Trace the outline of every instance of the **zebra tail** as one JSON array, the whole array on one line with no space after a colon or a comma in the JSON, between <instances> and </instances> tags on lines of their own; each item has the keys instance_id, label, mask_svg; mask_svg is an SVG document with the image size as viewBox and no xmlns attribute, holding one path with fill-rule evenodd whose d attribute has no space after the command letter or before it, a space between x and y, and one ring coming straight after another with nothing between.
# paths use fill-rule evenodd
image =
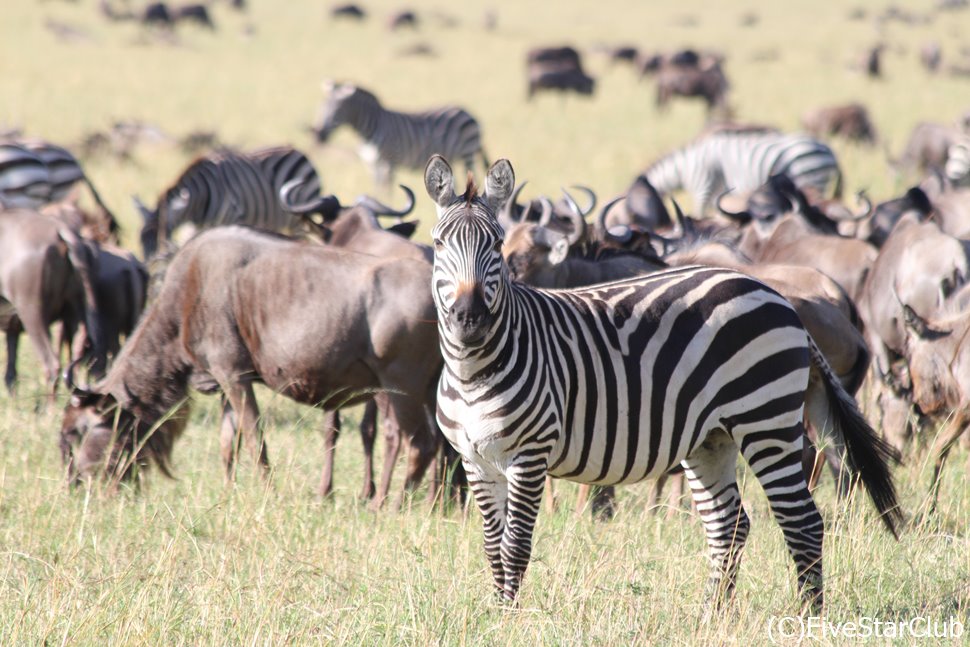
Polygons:
<instances>
[{"instance_id":1,"label":"zebra tail","mask_svg":"<svg viewBox=\"0 0 970 647\"><path fill-rule=\"evenodd\" d=\"M811 361L822 375L824 387L834 434L845 448L847 462L852 475L858 475L890 533L898 539L897 527L903 522L903 517L890 471L889 462L900 464L900 456L897 450L880 437L864 417L853 397L843 388L814 340L809 336Z\"/></svg>"},{"instance_id":2,"label":"zebra tail","mask_svg":"<svg viewBox=\"0 0 970 647\"><path fill-rule=\"evenodd\" d=\"M90 191L96 203L100 207L107 218L109 232L117 236L120 231L120 226L114 215L102 200L100 195L93 184L88 177L84 175L84 180Z\"/></svg>"}]
</instances>

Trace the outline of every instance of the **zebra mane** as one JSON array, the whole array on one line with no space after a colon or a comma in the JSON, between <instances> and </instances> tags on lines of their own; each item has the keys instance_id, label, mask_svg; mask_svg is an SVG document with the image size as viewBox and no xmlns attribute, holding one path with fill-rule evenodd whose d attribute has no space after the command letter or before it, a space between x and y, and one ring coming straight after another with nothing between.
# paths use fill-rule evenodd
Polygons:
<instances>
[{"instance_id":1,"label":"zebra mane","mask_svg":"<svg viewBox=\"0 0 970 647\"><path fill-rule=\"evenodd\" d=\"M476 186L472 172L468 171L466 188L464 193L463 198L467 206L471 206L471 202L477 195L478 187Z\"/></svg>"}]
</instances>

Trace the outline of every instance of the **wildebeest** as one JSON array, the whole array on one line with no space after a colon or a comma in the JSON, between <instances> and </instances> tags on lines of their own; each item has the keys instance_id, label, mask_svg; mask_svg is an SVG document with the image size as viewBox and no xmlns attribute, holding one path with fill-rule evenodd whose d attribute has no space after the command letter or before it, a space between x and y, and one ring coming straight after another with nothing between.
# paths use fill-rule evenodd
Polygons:
<instances>
[{"instance_id":1,"label":"wildebeest","mask_svg":"<svg viewBox=\"0 0 970 647\"><path fill-rule=\"evenodd\" d=\"M238 434L247 439L264 473L269 467L253 386L257 381L298 402L330 410L364 402L380 392L387 402L388 423L400 426L411 446L406 488L416 487L433 456L437 439L430 426L434 389L441 364L440 355L429 351L437 342L434 308L429 290L430 268L427 262L408 259L383 259L296 241L283 236L237 227L207 230L187 243L174 258L158 299L152 304L104 380L91 389L75 389L75 397L66 409L62 437L68 448L70 478L79 478L78 465L96 465L106 457L108 473L126 473L122 466L126 461L168 463L171 441L159 452L131 451L147 439L153 426L186 399L189 384L223 392L235 416L222 424L222 453L228 477L233 475ZM117 451L105 457L101 444L89 445L114 418L109 409L120 410Z\"/></svg>"},{"instance_id":2,"label":"wildebeest","mask_svg":"<svg viewBox=\"0 0 970 647\"><path fill-rule=\"evenodd\" d=\"M358 20L363 20L367 15L366 11L358 5L354 4L342 4L338 5L335 5L331 8L329 13L332 18L346 18Z\"/></svg>"},{"instance_id":3,"label":"wildebeest","mask_svg":"<svg viewBox=\"0 0 970 647\"><path fill-rule=\"evenodd\" d=\"M938 41L933 41L924 44L920 49L919 54L920 63L925 69L932 73L936 73L939 69L942 59L942 53L940 45Z\"/></svg>"},{"instance_id":4,"label":"wildebeest","mask_svg":"<svg viewBox=\"0 0 970 647\"><path fill-rule=\"evenodd\" d=\"M391 15L388 20L388 28L394 30L406 27L411 28L416 28L418 25L418 18L416 13L411 10L401 10Z\"/></svg>"},{"instance_id":5,"label":"wildebeest","mask_svg":"<svg viewBox=\"0 0 970 647\"><path fill-rule=\"evenodd\" d=\"M22 331L26 332L40 360L46 385L52 394L60 374L60 363L50 338L49 327L55 321L69 319L84 322L87 334L91 341L95 358L103 355L103 344L98 317L91 254L77 234L59 220L30 210L9 209L0 211L0 328L6 332L7 354L5 381L8 390L13 391L16 378L16 364L19 336Z\"/></svg>"},{"instance_id":6,"label":"wildebeest","mask_svg":"<svg viewBox=\"0 0 970 647\"><path fill-rule=\"evenodd\" d=\"M873 143L877 137L866 107L859 103L841 105L814 109L803 114L801 119L802 127L811 134L818 137L827 136L841 137L849 140L867 143Z\"/></svg>"},{"instance_id":7,"label":"wildebeest","mask_svg":"<svg viewBox=\"0 0 970 647\"><path fill-rule=\"evenodd\" d=\"M584 71L578 51L569 45L568 46L550 47L534 48L527 53L528 98L531 99L538 90L574 91L580 94L591 95L596 81Z\"/></svg>"},{"instance_id":8,"label":"wildebeest","mask_svg":"<svg viewBox=\"0 0 970 647\"><path fill-rule=\"evenodd\" d=\"M674 96L701 98L706 103L709 114L715 110L725 113L729 111L727 104L727 93L729 89L729 83L723 69L723 57L717 54L687 49L667 54L661 54L643 59L640 66L641 75L656 73L657 92L656 97L656 105L662 110Z\"/></svg>"},{"instance_id":9,"label":"wildebeest","mask_svg":"<svg viewBox=\"0 0 970 647\"><path fill-rule=\"evenodd\" d=\"M940 473L947 455L970 425L970 315L965 308L952 313L944 312L937 313L929 320L922 317L906 304L901 303L907 336L905 352L912 389L912 401L924 415L930 416L935 421L945 423L945 427L933 443L931 454L935 460L933 478L931 485L932 507L936 507Z\"/></svg>"},{"instance_id":10,"label":"wildebeest","mask_svg":"<svg viewBox=\"0 0 970 647\"><path fill-rule=\"evenodd\" d=\"M416 222L404 223L385 229L377 220L382 217L402 218L414 208L414 194L406 187L402 186L408 197L408 204L400 210L395 210L368 196L359 199L351 206L343 207L335 196L324 196L305 204L295 203L291 196L298 187L298 180L282 187L280 199L288 210L308 218L313 227L318 228L325 243L334 247L384 258L409 258L430 263L434 255L429 246L414 243L398 233L402 224L412 230ZM372 465L378 406L385 404L383 394L377 394L372 402L367 403L361 419L360 429L365 455L365 468L362 498L372 498L375 494ZM323 427L326 452L320 492L324 497L331 492L335 447L341 424L338 410L327 411ZM392 424L385 427L385 473L389 474L396 459L401 441L401 428ZM383 488L389 481L389 476L381 480ZM381 499L386 495L386 490L380 493ZM320 222L313 218L319 213ZM433 354L437 349L429 349Z\"/></svg>"},{"instance_id":11,"label":"wildebeest","mask_svg":"<svg viewBox=\"0 0 970 647\"><path fill-rule=\"evenodd\" d=\"M922 172L929 170L943 170L946 164L949 149L959 135L958 131L951 127L940 124L928 122L921 122L914 126L903 152L898 160L891 160L891 164L904 171L916 170Z\"/></svg>"}]
</instances>

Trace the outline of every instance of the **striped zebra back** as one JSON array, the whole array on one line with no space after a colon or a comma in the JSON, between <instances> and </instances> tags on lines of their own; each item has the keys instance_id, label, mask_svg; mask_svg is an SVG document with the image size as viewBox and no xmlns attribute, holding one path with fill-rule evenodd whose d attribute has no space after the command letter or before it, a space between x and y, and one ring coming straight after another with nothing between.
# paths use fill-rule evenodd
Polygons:
<instances>
[{"instance_id":1,"label":"striped zebra back","mask_svg":"<svg viewBox=\"0 0 970 647\"><path fill-rule=\"evenodd\" d=\"M50 172L41 158L16 142L2 142L0 146L0 205L9 208L17 207L36 208L48 202L52 191Z\"/></svg>"},{"instance_id":2,"label":"striped zebra back","mask_svg":"<svg viewBox=\"0 0 970 647\"><path fill-rule=\"evenodd\" d=\"M180 224L191 223L200 229L236 224L285 233L295 231L299 226L299 219L283 208L279 198L279 189L290 180L301 179L300 195L307 199L318 197L320 185L319 179L312 165L304 154L290 147L275 147L257 150L250 154L242 155L229 151L221 151L195 161L163 195L159 202L158 216L164 223L164 232L168 237Z\"/></svg>"},{"instance_id":3,"label":"striped zebra back","mask_svg":"<svg viewBox=\"0 0 970 647\"><path fill-rule=\"evenodd\" d=\"M811 195L824 197L840 191L841 172L836 158L830 147L813 137L803 134L790 134L769 130L721 130L704 135L692 144L677 150L654 163L646 172L648 180L663 194L683 188L692 194L696 213L701 216L716 195L727 189L739 192L749 192L764 184L771 175L787 174L799 189Z\"/></svg>"}]
</instances>

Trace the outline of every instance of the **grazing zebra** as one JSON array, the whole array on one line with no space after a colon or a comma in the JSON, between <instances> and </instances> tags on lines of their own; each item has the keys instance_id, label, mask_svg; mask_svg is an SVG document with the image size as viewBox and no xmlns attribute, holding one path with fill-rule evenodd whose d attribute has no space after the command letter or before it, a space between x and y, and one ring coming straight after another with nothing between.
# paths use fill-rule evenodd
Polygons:
<instances>
[{"instance_id":1,"label":"grazing zebra","mask_svg":"<svg viewBox=\"0 0 970 647\"><path fill-rule=\"evenodd\" d=\"M85 182L94 200L100 209L109 231L115 234L118 230L118 223L83 170L74 155L64 148L43 140L18 139L0 141L0 206L36 209L48 204L63 201L78 182Z\"/></svg>"},{"instance_id":2,"label":"grazing zebra","mask_svg":"<svg viewBox=\"0 0 970 647\"><path fill-rule=\"evenodd\" d=\"M484 196L478 197L471 178L463 196L455 195L451 167L438 155L430 160L425 173L426 188L437 206L438 221L432 230L435 254L431 288L438 311L440 345L445 362L438 389L438 424L460 454L484 521L485 550L498 591L508 600L515 599L531 555L532 537L546 474L586 483L623 484L658 477L682 462L707 534L712 568L709 584L715 605L733 591L739 559L749 526L735 477L739 449L764 489L794 561L803 598L816 612L822 605L822 519L807 488L800 460L804 441L803 409L818 430L832 430L836 446L847 453L847 463L860 477L891 533L902 519L887 462L896 455L869 427L853 400L839 384L791 305L774 291L750 277L726 269L691 266L579 289L544 292L512 281L501 254L503 232L494 214L511 193L515 178L510 164L502 159L489 169Z\"/></svg>"},{"instance_id":3,"label":"grazing zebra","mask_svg":"<svg viewBox=\"0 0 970 647\"><path fill-rule=\"evenodd\" d=\"M181 225L190 224L199 229L223 225L242 224L271 231L290 232L301 227L302 218L285 209L279 199L280 191L287 182L298 180L290 191L290 198L296 203L305 203L318 197L321 188L318 176L312 164L304 154L292 147L283 146L260 149L247 154L239 154L225 150L197 159L185 170L174 184L162 193L154 210L149 210L136 196L135 203L145 222L140 235L145 258L149 258L157 252L159 244L170 239L174 230Z\"/></svg>"},{"instance_id":4,"label":"grazing zebra","mask_svg":"<svg viewBox=\"0 0 970 647\"><path fill-rule=\"evenodd\" d=\"M476 154L481 156L486 167L488 163L482 148L480 127L475 118L466 111L457 107L445 107L417 113L403 113L385 109L371 92L351 84L336 84L327 80L323 86L329 97L322 108L314 129L319 142L325 142L337 127L348 124L366 140L360 154L363 160L371 166L377 185L385 187L390 186L395 166L421 169L431 155L438 154L451 158L461 158L471 170Z\"/></svg>"},{"instance_id":5,"label":"grazing zebra","mask_svg":"<svg viewBox=\"0 0 970 647\"><path fill-rule=\"evenodd\" d=\"M827 145L807 135L782 133L772 130L725 130L712 132L658 160L648 168L645 174L651 184L663 194L683 188L692 194L696 214L702 215L711 204L712 198L725 189L743 192L754 190L766 182L770 176L783 173L789 176L799 189L823 197L828 196L833 181L836 198L841 192L841 174L835 155Z\"/></svg>"}]
</instances>

